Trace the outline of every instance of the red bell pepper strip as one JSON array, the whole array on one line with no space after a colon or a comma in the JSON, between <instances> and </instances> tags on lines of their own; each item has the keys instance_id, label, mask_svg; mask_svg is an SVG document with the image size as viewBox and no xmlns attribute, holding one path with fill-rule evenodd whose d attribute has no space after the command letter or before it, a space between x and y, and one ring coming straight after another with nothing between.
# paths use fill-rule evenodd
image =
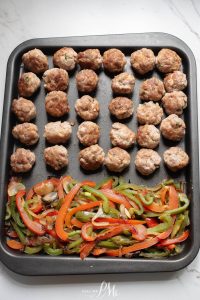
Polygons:
<instances>
[{"instance_id":1,"label":"red bell pepper strip","mask_svg":"<svg viewBox=\"0 0 200 300\"><path fill-rule=\"evenodd\" d=\"M101 187L101 189L112 189L113 180L111 179L108 180L108 181L104 183Z\"/></svg>"},{"instance_id":2,"label":"red bell pepper strip","mask_svg":"<svg viewBox=\"0 0 200 300\"><path fill-rule=\"evenodd\" d=\"M6 242L9 247L15 250L21 250L25 247L24 246L21 242L14 240L10 240L12 239L6 241Z\"/></svg>"},{"instance_id":3,"label":"red bell pepper strip","mask_svg":"<svg viewBox=\"0 0 200 300\"><path fill-rule=\"evenodd\" d=\"M95 246L95 242L93 241L91 242L86 242L81 248L80 253L80 257L82 260L86 258L88 256Z\"/></svg>"},{"instance_id":4,"label":"red bell pepper strip","mask_svg":"<svg viewBox=\"0 0 200 300\"><path fill-rule=\"evenodd\" d=\"M82 226L81 233L82 238L86 241L93 241L95 240L97 235L95 234L97 233L94 233L90 235L88 234L88 230L91 229L93 230L93 227L91 223L89 222L87 223L86 223Z\"/></svg>"},{"instance_id":5,"label":"red bell pepper strip","mask_svg":"<svg viewBox=\"0 0 200 300\"><path fill-rule=\"evenodd\" d=\"M105 248L94 248L92 252L92 253L94 256L98 256L104 253L106 253L107 249Z\"/></svg>"},{"instance_id":6,"label":"red bell pepper strip","mask_svg":"<svg viewBox=\"0 0 200 300\"><path fill-rule=\"evenodd\" d=\"M171 239L167 239L161 242L156 246L160 247L168 246L170 245L179 243L184 241L188 238L189 234L189 233L188 229L187 231L184 231L179 237Z\"/></svg>"},{"instance_id":7,"label":"red bell pepper strip","mask_svg":"<svg viewBox=\"0 0 200 300\"><path fill-rule=\"evenodd\" d=\"M135 225L134 228L136 229L136 233L133 232L132 235L133 238L139 241L141 241L145 240L145 239L147 235L147 230L145 226L141 224L137 224L139 225Z\"/></svg>"},{"instance_id":8,"label":"red bell pepper strip","mask_svg":"<svg viewBox=\"0 0 200 300\"><path fill-rule=\"evenodd\" d=\"M19 191L16 196L16 205L22 219L27 228L34 233L38 235L44 235L45 233L45 231L42 225L39 223L31 220L28 215L24 208L23 203L24 200L22 199L25 194L25 191Z\"/></svg>"},{"instance_id":9,"label":"red bell pepper strip","mask_svg":"<svg viewBox=\"0 0 200 300\"><path fill-rule=\"evenodd\" d=\"M146 223L149 228L151 228L157 226L159 223L157 219L155 218L146 218L145 221L146 219Z\"/></svg>"},{"instance_id":10,"label":"red bell pepper strip","mask_svg":"<svg viewBox=\"0 0 200 300\"><path fill-rule=\"evenodd\" d=\"M126 198L125 196L115 193L113 190L107 189L101 189L101 192L110 200L115 203L121 204L125 204L124 205L127 209L131 208L131 204L129 202Z\"/></svg>"},{"instance_id":11,"label":"red bell pepper strip","mask_svg":"<svg viewBox=\"0 0 200 300\"><path fill-rule=\"evenodd\" d=\"M169 197L168 210L172 210L178 208L179 205L178 194L175 188L173 187L175 186L170 186L169 189Z\"/></svg>"},{"instance_id":12,"label":"red bell pepper strip","mask_svg":"<svg viewBox=\"0 0 200 300\"><path fill-rule=\"evenodd\" d=\"M166 195L169 190L169 188L168 187L164 187L160 192L161 201L163 205L166 204Z\"/></svg>"},{"instance_id":13,"label":"red bell pepper strip","mask_svg":"<svg viewBox=\"0 0 200 300\"><path fill-rule=\"evenodd\" d=\"M70 176L66 176L62 178L61 178L59 183L57 187L58 194L58 198L61 199L63 199L65 194L64 193L63 186L63 182L66 181L69 183L73 180L72 179Z\"/></svg>"},{"instance_id":14,"label":"red bell pepper strip","mask_svg":"<svg viewBox=\"0 0 200 300\"><path fill-rule=\"evenodd\" d=\"M152 237L154 238L146 239L146 240L127 247L124 247L120 250L122 251L122 255L126 255L125 254L137 251L148 248L158 243L159 239L156 237Z\"/></svg>"},{"instance_id":15,"label":"red bell pepper strip","mask_svg":"<svg viewBox=\"0 0 200 300\"><path fill-rule=\"evenodd\" d=\"M148 210L158 213L164 212L167 208L167 205L162 205L155 202L153 202L153 203L147 206L143 204L143 206L144 206L146 210Z\"/></svg>"},{"instance_id":16,"label":"red bell pepper strip","mask_svg":"<svg viewBox=\"0 0 200 300\"><path fill-rule=\"evenodd\" d=\"M65 219L65 223L67 227L71 227L71 219L72 217L76 212L86 210L100 205L101 203L101 201L96 201L94 202L93 202L81 205L77 207L72 208L66 215Z\"/></svg>"},{"instance_id":17,"label":"red bell pepper strip","mask_svg":"<svg viewBox=\"0 0 200 300\"><path fill-rule=\"evenodd\" d=\"M55 229L58 236L61 240L66 241L68 238L68 234L64 229L64 223L66 214L70 206L73 199L78 192L80 188L84 185L86 185L94 187L96 183L88 181L84 181L84 182L76 184L65 197L64 200L64 201L59 211L58 210L58 215L56 219L55 225Z\"/></svg>"}]
</instances>

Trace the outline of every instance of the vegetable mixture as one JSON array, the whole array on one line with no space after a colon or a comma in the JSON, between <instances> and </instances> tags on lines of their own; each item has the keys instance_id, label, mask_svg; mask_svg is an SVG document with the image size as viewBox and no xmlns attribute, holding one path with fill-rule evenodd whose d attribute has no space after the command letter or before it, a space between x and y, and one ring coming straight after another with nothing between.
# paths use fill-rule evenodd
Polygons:
<instances>
[{"instance_id":1,"label":"vegetable mixture","mask_svg":"<svg viewBox=\"0 0 200 300\"><path fill-rule=\"evenodd\" d=\"M172 180L166 180L154 187L140 186L125 182L122 178L110 177L97 184L91 181L78 182L69 176L59 178L51 178L37 184L28 191L18 178L12 178L8 186L8 197L5 220L6 243L11 248L28 254L45 253L53 256L62 255L79 254L82 260L89 255L97 256L104 255L116 257L133 257L159 258L178 254L183 250L183 243L189 236L188 226L190 222L188 212L189 201L184 191L183 183L176 183Z\"/></svg>"}]
</instances>

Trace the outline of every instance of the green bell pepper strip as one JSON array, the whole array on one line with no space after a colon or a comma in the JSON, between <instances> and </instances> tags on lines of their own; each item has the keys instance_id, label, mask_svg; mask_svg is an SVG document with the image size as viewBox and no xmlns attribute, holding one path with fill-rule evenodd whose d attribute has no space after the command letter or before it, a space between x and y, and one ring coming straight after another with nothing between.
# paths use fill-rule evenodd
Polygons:
<instances>
[{"instance_id":1,"label":"green bell pepper strip","mask_svg":"<svg viewBox=\"0 0 200 300\"><path fill-rule=\"evenodd\" d=\"M95 213L84 211L78 211L75 215L76 219L77 219L82 222L89 222L95 214Z\"/></svg>"},{"instance_id":2,"label":"green bell pepper strip","mask_svg":"<svg viewBox=\"0 0 200 300\"><path fill-rule=\"evenodd\" d=\"M69 238L81 233L81 230L75 230L73 231L68 233L68 236Z\"/></svg>"},{"instance_id":3,"label":"green bell pepper strip","mask_svg":"<svg viewBox=\"0 0 200 300\"><path fill-rule=\"evenodd\" d=\"M24 250L25 253L31 255L35 254L41 251L42 250L42 246L38 246L32 247L26 246Z\"/></svg>"},{"instance_id":4,"label":"green bell pepper strip","mask_svg":"<svg viewBox=\"0 0 200 300\"><path fill-rule=\"evenodd\" d=\"M189 200L185 194L179 194L179 201L184 203L184 205L176 209L170 210L167 211L168 214L172 215L179 214L183 212L188 208L189 204Z\"/></svg>"},{"instance_id":5,"label":"green bell pepper strip","mask_svg":"<svg viewBox=\"0 0 200 300\"><path fill-rule=\"evenodd\" d=\"M184 219L180 227L178 234L181 235L185 229L186 226L189 226L190 222L189 216L189 212L187 209L184 213Z\"/></svg>"},{"instance_id":6,"label":"green bell pepper strip","mask_svg":"<svg viewBox=\"0 0 200 300\"><path fill-rule=\"evenodd\" d=\"M133 195L131 194L133 193L128 192L125 190L121 191L119 191L119 193L124 195L134 202L136 203L136 204L139 208L139 210L136 210L135 208L135 213L138 215L142 215L144 211L144 209L140 201L141 200L139 200Z\"/></svg>"},{"instance_id":7,"label":"green bell pepper strip","mask_svg":"<svg viewBox=\"0 0 200 300\"><path fill-rule=\"evenodd\" d=\"M173 220L171 216L167 214L164 214L159 217L159 219L164 222L160 224L151 228L148 228L147 230L147 234L152 234L156 232L161 233L168 230L173 224Z\"/></svg>"},{"instance_id":8,"label":"green bell pepper strip","mask_svg":"<svg viewBox=\"0 0 200 300\"><path fill-rule=\"evenodd\" d=\"M144 204L148 206L148 205L152 204L152 203L154 199L154 197L149 194L148 194L145 196L144 196L140 193L138 193L138 196L142 202Z\"/></svg>"},{"instance_id":9,"label":"green bell pepper strip","mask_svg":"<svg viewBox=\"0 0 200 300\"><path fill-rule=\"evenodd\" d=\"M83 241L83 239L82 238L78 238L78 239L74 241L69 243L67 247L69 249L75 248L76 247L80 245Z\"/></svg>"},{"instance_id":10,"label":"green bell pepper strip","mask_svg":"<svg viewBox=\"0 0 200 300\"><path fill-rule=\"evenodd\" d=\"M121 246L128 246L133 244L133 240L132 240L129 238L125 237L121 235L118 235L111 238L112 243L113 241L116 245Z\"/></svg>"},{"instance_id":11,"label":"green bell pepper strip","mask_svg":"<svg viewBox=\"0 0 200 300\"><path fill-rule=\"evenodd\" d=\"M144 218L160 217L161 215L161 213L156 213L152 212L148 211L150 212L145 212L143 215Z\"/></svg>"},{"instance_id":12,"label":"green bell pepper strip","mask_svg":"<svg viewBox=\"0 0 200 300\"><path fill-rule=\"evenodd\" d=\"M169 185L173 185L174 184L174 180L172 179L167 179L169 180L164 180L162 183L163 186Z\"/></svg>"},{"instance_id":13,"label":"green bell pepper strip","mask_svg":"<svg viewBox=\"0 0 200 300\"><path fill-rule=\"evenodd\" d=\"M150 258L160 258L164 257L169 256L169 252L170 254L169 250L165 249L167 250L160 251L140 252L139 256L141 257Z\"/></svg>"},{"instance_id":14,"label":"green bell pepper strip","mask_svg":"<svg viewBox=\"0 0 200 300\"><path fill-rule=\"evenodd\" d=\"M11 212L9 204L9 202L7 202L6 205L6 210L5 221L9 220L11 217Z\"/></svg>"},{"instance_id":15,"label":"green bell pepper strip","mask_svg":"<svg viewBox=\"0 0 200 300\"><path fill-rule=\"evenodd\" d=\"M173 227L172 233L171 234L171 238L174 238L180 229L181 225L183 222L185 218L184 214L179 214L181 215L178 215Z\"/></svg>"},{"instance_id":16,"label":"green bell pepper strip","mask_svg":"<svg viewBox=\"0 0 200 300\"><path fill-rule=\"evenodd\" d=\"M110 240L106 240L98 242L97 246L99 247L103 247L107 248L116 249L120 247L117 245L117 244Z\"/></svg>"},{"instance_id":17,"label":"green bell pepper strip","mask_svg":"<svg viewBox=\"0 0 200 300\"><path fill-rule=\"evenodd\" d=\"M88 192L82 192L81 194L80 192L81 200L83 196L83 199L89 199L93 201L97 201L96 197L90 193Z\"/></svg>"},{"instance_id":18,"label":"green bell pepper strip","mask_svg":"<svg viewBox=\"0 0 200 300\"><path fill-rule=\"evenodd\" d=\"M16 210L16 205L15 196L12 196L10 202L10 207L11 215L13 219L18 226L22 228L25 228L25 226L22 222L19 214Z\"/></svg>"},{"instance_id":19,"label":"green bell pepper strip","mask_svg":"<svg viewBox=\"0 0 200 300\"><path fill-rule=\"evenodd\" d=\"M63 254L63 250L58 248L56 249L51 248L49 245L50 244L45 244L43 248L45 253L52 256L58 256L62 254Z\"/></svg>"},{"instance_id":20,"label":"green bell pepper strip","mask_svg":"<svg viewBox=\"0 0 200 300\"><path fill-rule=\"evenodd\" d=\"M21 230L17 225L15 222L11 221L10 222L13 228L17 234L19 239L24 246L27 242L27 240L24 234Z\"/></svg>"},{"instance_id":21,"label":"green bell pepper strip","mask_svg":"<svg viewBox=\"0 0 200 300\"><path fill-rule=\"evenodd\" d=\"M120 214L120 212L116 209L112 207L111 207L109 211L109 215L113 218L119 218Z\"/></svg>"},{"instance_id":22,"label":"green bell pepper strip","mask_svg":"<svg viewBox=\"0 0 200 300\"><path fill-rule=\"evenodd\" d=\"M101 198L103 201L103 206L102 204L103 211L107 214L108 214L110 209L109 202L108 198L101 192L98 190L97 190L94 188L87 186L83 186L83 189L91 193L92 194L93 194L99 198Z\"/></svg>"}]
</instances>

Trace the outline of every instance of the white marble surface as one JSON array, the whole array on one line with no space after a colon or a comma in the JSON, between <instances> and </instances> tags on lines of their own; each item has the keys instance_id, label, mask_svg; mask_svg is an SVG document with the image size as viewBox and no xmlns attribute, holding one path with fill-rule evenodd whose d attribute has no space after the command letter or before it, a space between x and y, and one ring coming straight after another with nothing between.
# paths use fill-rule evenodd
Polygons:
<instances>
[{"instance_id":1,"label":"white marble surface","mask_svg":"<svg viewBox=\"0 0 200 300\"><path fill-rule=\"evenodd\" d=\"M196 0L142 0L138 1L132 0L61 0L36 0L32 1L22 0L0 0L0 120L2 112L6 64L10 52L20 43L28 39L40 37L69 36L99 34L157 31L174 34L186 42L192 50L196 58L198 73L198 86L200 82L200 1ZM49 277L27 277L16 275L8 270L0 263L0 299L20 299L49 299L55 299L59 296L69 299L71 297L82 300L91 298L110 299L108 298L123 299L127 297L145 299L180 299L185 300L191 298L195 300L199 299L200 291L200 253L192 264L185 269L174 273L151 274L105 275ZM109 295L109 285L106 293L99 293L102 281L110 282L111 295Z\"/></svg>"}]
</instances>

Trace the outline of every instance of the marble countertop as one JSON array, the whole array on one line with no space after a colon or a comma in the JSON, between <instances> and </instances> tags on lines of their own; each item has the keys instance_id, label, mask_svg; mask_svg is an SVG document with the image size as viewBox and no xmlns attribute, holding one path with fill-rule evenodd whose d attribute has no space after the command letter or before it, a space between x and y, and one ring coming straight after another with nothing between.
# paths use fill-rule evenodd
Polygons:
<instances>
[{"instance_id":1,"label":"marble countertop","mask_svg":"<svg viewBox=\"0 0 200 300\"><path fill-rule=\"evenodd\" d=\"M40 37L71 36L141 32L165 32L175 35L187 43L195 55L198 73L198 86L200 86L200 57L199 53L200 45L200 0L142 0L138 1L132 0L70 0L37 0L33 1L19 0L0 0L0 65L1 69L0 76L0 121L2 112L7 59L14 48L22 42L28 39ZM0 263L0 299L8 299L14 296L15 299L49 299L56 299L60 294L66 298L72 297L83 300L92 298L111 299L124 299L129 296L152 299L158 299L166 300L179 298L183 300L191 298L198 299L200 294L200 253L191 264L183 270L174 273L144 274L98 275L43 277L28 277L17 275L7 270L5 266Z\"/></svg>"}]
</instances>

